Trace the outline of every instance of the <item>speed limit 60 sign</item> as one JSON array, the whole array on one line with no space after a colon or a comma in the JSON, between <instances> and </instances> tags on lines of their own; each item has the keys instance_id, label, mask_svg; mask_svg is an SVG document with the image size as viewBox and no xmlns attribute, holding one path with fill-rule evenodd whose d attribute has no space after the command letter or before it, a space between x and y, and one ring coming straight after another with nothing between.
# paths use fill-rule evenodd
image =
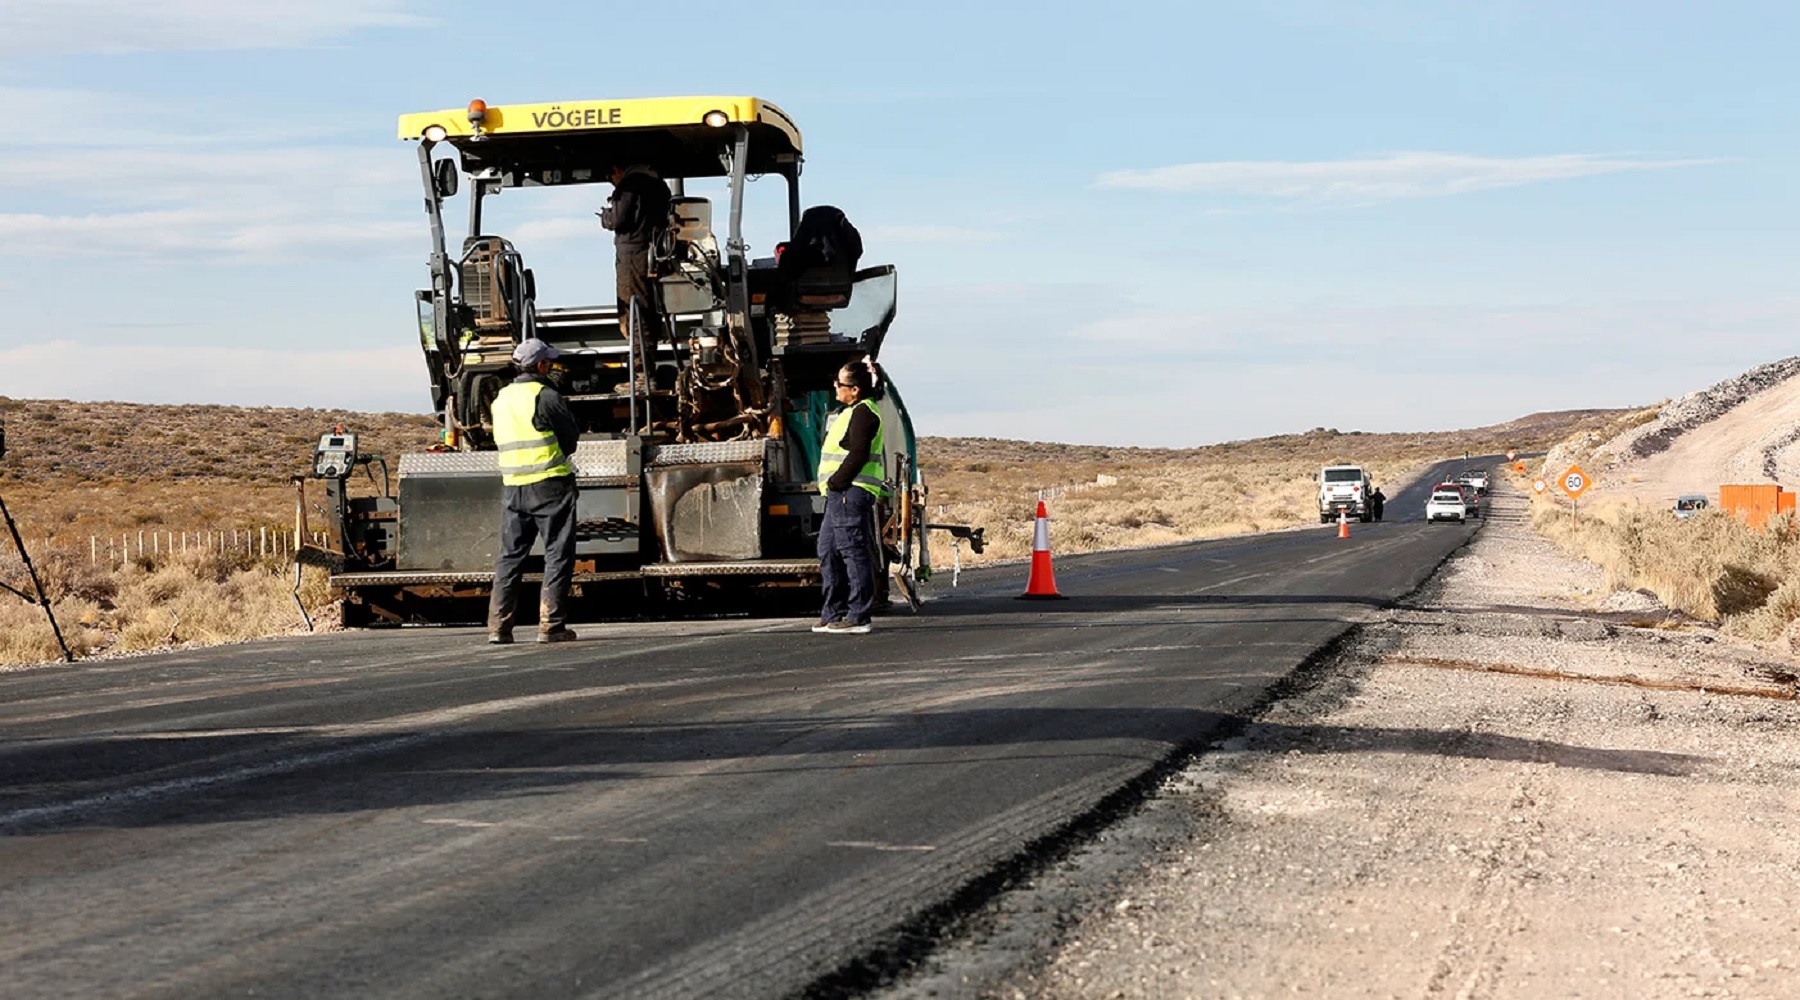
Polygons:
<instances>
[{"instance_id":1,"label":"speed limit 60 sign","mask_svg":"<svg viewBox=\"0 0 1800 1000\"><path fill-rule=\"evenodd\" d=\"M1583 491L1589 486L1590 480L1583 471L1576 465L1571 465L1561 478L1559 485L1571 498L1578 498Z\"/></svg>"}]
</instances>

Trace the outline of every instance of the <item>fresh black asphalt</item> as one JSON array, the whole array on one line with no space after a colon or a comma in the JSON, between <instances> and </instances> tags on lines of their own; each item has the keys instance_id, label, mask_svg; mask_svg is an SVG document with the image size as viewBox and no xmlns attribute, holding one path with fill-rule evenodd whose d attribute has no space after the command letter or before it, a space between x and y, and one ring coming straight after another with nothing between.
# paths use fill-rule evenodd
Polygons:
<instances>
[{"instance_id":1,"label":"fresh black asphalt","mask_svg":"<svg viewBox=\"0 0 1800 1000\"><path fill-rule=\"evenodd\" d=\"M1063 602L1020 602L1021 566L966 573L953 591L944 572L922 613L885 616L869 636L814 636L805 620L752 619L591 625L570 645L488 647L477 629L429 629L344 633L0 674L0 996L15 997L780 997L803 993L891 946L896 931L949 900L1256 703L1268 687L1371 611L1412 592L1473 529L1417 523L1430 481L1391 499L1385 524L1354 524L1348 541L1326 526L1214 542L1056 559Z\"/></svg>"}]
</instances>

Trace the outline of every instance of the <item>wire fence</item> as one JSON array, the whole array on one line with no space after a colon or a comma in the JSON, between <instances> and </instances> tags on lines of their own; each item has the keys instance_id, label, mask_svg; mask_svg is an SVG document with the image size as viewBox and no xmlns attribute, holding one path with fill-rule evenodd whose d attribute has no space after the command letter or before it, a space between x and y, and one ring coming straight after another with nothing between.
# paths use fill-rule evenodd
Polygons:
<instances>
[{"instance_id":1,"label":"wire fence","mask_svg":"<svg viewBox=\"0 0 1800 1000\"><path fill-rule=\"evenodd\" d=\"M136 559L209 552L239 554L249 557L280 557L290 555L297 550L301 535L292 529L263 526L187 531L149 529L128 531L113 535L89 535L84 546L78 539L67 536L24 538L25 543L34 555L53 551L72 554L77 550L86 554L91 566L119 566ZM325 543L324 533L310 532L307 540L319 546Z\"/></svg>"},{"instance_id":2,"label":"wire fence","mask_svg":"<svg viewBox=\"0 0 1800 1000\"><path fill-rule=\"evenodd\" d=\"M1095 488L1115 486L1119 483L1117 477L1105 474L1099 474L1095 480L1079 483L1044 488L1037 491L1037 499L1041 501L1050 501L1067 494Z\"/></svg>"}]
</instances>

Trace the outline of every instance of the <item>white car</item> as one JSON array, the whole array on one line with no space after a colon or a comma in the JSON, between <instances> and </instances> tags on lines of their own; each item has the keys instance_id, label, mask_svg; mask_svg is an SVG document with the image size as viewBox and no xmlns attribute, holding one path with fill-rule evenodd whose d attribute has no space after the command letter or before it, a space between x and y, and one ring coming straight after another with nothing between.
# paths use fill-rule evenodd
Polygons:
<instances>
[{"instance_id":1,"label":"white car","mask_svg":"<svg viewBox=\"0 0 1800 1000\"><path fill-rule=\"evenodd\" d=\"M1489 490L1490 481L1488 473L1484 470L1470 470L1464 472L1459 478L1459 482L1467 483L1475 488L1478 494L1485 495Z\"/></svg>"},{"instance_id":2,"label":"white car","mask_svg":"<svg viewBox=\"0 0 1800 1000\"><path fill-rule=\"evenodd\" d=\"M1427 522L1447 521L1464 522L1468 515L1464 492L1454 486L1440 486L1434 489L1426 505L1425 518Z\"/></svg>"}]
</instances>

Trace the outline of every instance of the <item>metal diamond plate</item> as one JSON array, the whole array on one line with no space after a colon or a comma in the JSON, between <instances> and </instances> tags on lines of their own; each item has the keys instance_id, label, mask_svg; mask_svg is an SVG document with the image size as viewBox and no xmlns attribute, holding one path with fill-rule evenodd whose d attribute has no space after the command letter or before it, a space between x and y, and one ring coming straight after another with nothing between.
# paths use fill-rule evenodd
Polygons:
<instances>
[{"instance_id":1,"label":"metal diamond plate","mask_svg":"<svg viewBox=\"0 0 1800 1000\"><path fill-rule=\"evenodd\" d=\"M732 562L661 563L642 566L642 575L649 577L722 576L817 576L820 571L820 564L817 558L804 559L787 559L749 560Z\"/></svg>"},{"instance_id":2,"label":"metal diamond plate","mask_svg":"<svg viewBox=\"0 0 1800 1000\"><path fill-rule=\"evenodd\" d=\"M492 585L493 572L376 572L336 574L329 577L329 585L344 589L444 585ZM571 580L575 583L611 582L640 579L643 574L637 570L581 572L572 573ZM522 581L530 583L542 583L542 573L528 572L522 575Z\"/></svg>"},{"instance_id":3,"label":"metal diamond plate","mask_svg":"<svg viewBox=\"0 0 1800 1000\"><path fill-rule=\"evenodd\" d=\"M499 474L496 452L434 452L401 455L399 473L400 477L429 475L436 476L483 475L495 476ZM573 457L576 475L581 478L625 478L628 474L626 443L619 440L581 441Z\"/></svg>"},{"instance_id":4,"label":"metal diamond plate","mask_svg":"<svg viewBox=\"0 0 1800 1000\"><path fill-rule=\"evenodd\" d=\"M764 460L770 439L747 439L749 440L658 445L647 455L647 463L658 466L703 465Z\"/></svg>"},{"instance_id":5,"label":"metal diamond plate","mask_svg":"<svg viewBox=\"0 0 1800 1000\"><path fill-rule=\"evenodd\" d=\"M580 442L572 459L577 476L583 478L625 477L629 474L626 442L622 440L594 440Z\"/></svg>"},{"instance_id":6,"label":"metal diamond plate","mask_svg":"<svg viewBox=\"0 0 1800 1000\"><path fill-rule=\"evenodd\" d=\"M497 452L434 452L406 454L401 455L399 474L402 478L412 475L498 475Z\"/></svg>"}]
</instances>

